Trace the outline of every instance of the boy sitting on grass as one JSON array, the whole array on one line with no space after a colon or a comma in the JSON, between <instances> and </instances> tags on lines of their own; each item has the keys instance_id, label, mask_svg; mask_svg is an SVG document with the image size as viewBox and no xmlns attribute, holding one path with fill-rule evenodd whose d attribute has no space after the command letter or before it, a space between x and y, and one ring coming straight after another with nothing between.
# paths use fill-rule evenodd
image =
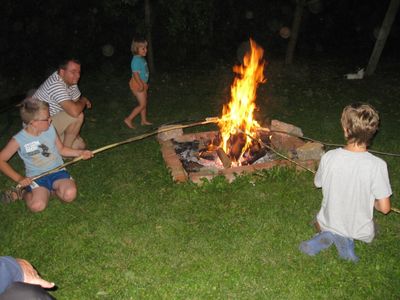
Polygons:
<instances>
[{"instance_id":1,"label":"boy sitting on grass","mask_svg":"<svg viewBox=\"0 0 400 300\"><path fill-rule=\"evenodd\" d=\"M354 251L354 239L370 243L374 237L374 231L373 212L374 208L386 215L391 209L389 196L392 194L386 162L368 152L367 148L378 128L379 122L379 116L376 110L370 105L357 103L345 107L342 113L341 123L347 143L346 147L328 151L322 158L313 183L318 187L322 187L323 197L321 208L317 216L316 225L322 231L311 239L300 244L300 251L312 256L329 247L334 243L341 258L352 261L357 262L358 258Z\"/></svg>"},{"instance_id":2,"label":"boy sitting on grass","mask_svg":"<svg viewBox=\"0 0 400 300\"><path fill-rule=\"evenodd\" d=\"M31 178L46 172L62 165L63 161L61 155L71 157L76 157L81 156L85 159L93 158L93 153L88 150L78 150L67 147L62 144L51 122L48 103L39 100L34 98L27 98L22 103L20 109L20 114L25 126L21 131L16 134L0 152L0 171L19 184L20 186L25 188L23 195L16 195L19 193L8 191L2 194L2 198L3 202L11 202L16 200L22 196L26 202L29 209L34 212L38 212L44 210L48 203L50 195L53 193L64 202L71 202L76 198L77 192L76 184L67 171L63 169L32 181ZM8 161L17 151L22 160L24 161L26 177L22 176L9 165Z\"/></svg>"}]
</instances>

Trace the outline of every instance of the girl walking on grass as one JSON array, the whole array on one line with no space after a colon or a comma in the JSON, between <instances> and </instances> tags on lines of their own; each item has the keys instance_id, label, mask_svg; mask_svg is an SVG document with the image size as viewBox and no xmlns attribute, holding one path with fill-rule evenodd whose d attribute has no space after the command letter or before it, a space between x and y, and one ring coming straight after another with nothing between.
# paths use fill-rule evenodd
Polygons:
<instances>
[{"instance_id":1,"label":"girl walking on grass","mask_svg":"<svg viewBox=\"0 0 400 300\"><path fill-rule=\"evenodd\" d=\"M132 122L135 117L140 113L141 119L141 125L151 125L152 123L147 120L147 108L148 86L149 72L147 64L145 57L147 53L147 41L143 38L134 38L131 45L131 50L133 54L133 57L131 62L132 76L129 83L130 88L133 94L136 98L139 104L132 111L129 116L124 119L124 123L130 128L135 128Z\"/></svg>"}]
</instances>

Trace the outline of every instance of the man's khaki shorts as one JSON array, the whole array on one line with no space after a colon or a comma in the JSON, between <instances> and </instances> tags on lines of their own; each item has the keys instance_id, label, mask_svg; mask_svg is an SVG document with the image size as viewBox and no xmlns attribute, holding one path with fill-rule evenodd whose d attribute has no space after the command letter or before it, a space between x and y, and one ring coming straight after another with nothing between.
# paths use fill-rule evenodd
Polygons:
<instances>
[{"instance_id":1,"label":"man's khaki shorts","mask_svg":"<svg viewBox=\"0 0 400 300\"><path fill-rule=\"evenodd\" d=\"M53 126L54 126L57 132L60 137L63 137L64 133L64 132L69 125L77 121L77 118L75 118L71 116L67 113L64 111L62 111L56 114L51 117Z\"/></svg>"},{"instance_id":2,"label":"man's khaki shorts","mask_svg":"<svg viewBox=\"0 0 400 300\"><path fill-rule=\"evenodd\" d=\"M61 141L62 143L64 140L64 133L67 127L71 124L77 121L77 118L74 118L64 111L62 111L52 116L52 123L56 130L58 134ZM74 149L85 149L86 145L83 139L78 135L73 142L72 146L70 146Z\"/></svg>"}]
</instances>

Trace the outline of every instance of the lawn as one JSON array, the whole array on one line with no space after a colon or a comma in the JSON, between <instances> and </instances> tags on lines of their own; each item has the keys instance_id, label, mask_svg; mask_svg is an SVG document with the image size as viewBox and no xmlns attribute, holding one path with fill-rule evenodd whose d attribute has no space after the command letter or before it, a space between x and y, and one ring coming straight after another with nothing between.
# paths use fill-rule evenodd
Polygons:
<instances>
[{"instance_id":1,"label":"lawn","mask_svg":"<svg viewBox=\"0 0 400 300\"><path fill-rule=\"evenodd\" d=\"M375 213L378 232L372 244L356 242L356 252L361 260L356 264L341 260L333 247L313 258L303 255L298 249L299 243L313 235L313 228L310 224L321 204L321 191L313 187L313 175L305 171L298 173L291 169L276 169L239 177L231 184L219 177L200 186L191 183L177 184L173 182L162 158L158 142L152 137L100 153L89 161L82 161L67 168L79 185L79 194L75 202L66 206L53 198L45 211L37 214L30 213L22 202L0 206L0 223L1 255L10 255L27 259L35 265L43 277L56 283L58 288L50 293L58 299L400 299L400 215ZM300 126L306 136L328 143L343 143L339 119L344 106L356 100L372 103L381 113L382 124L372 148L383 152L400 153L400 139L397 132L400 124L400 85L399 64L383 60L375 76L362 80L345 80L342 75L354 70L352 65L330 60L299 61L294 67L284 67L280 61L270 62L266 69L267 82L258 88L256 119L262 123L269 119L277 119ZM93 109L87 112L82 134L92 150L153 130L163 123L201 120L207 117L220 115L222 106L229 98L229 90L233 75L230 65L221 64L209 70L186 69L165 73L161 72L152 77L148 114L155 127L130 130L122 122L134 104L128 88L128 79L122 68L103 68L101 72L88 71L83 73L79 88L93 101ZM17 111L2 112L0 146L4 145L20 127ZM388 163L393 191L392 205L399 208L400 170L398 157L381 155ZM1 174L0 187L3 190L15 185ZM184 132L217 129L212 125L190 128ZM10 161L16 169L22 171L22 164L17 156ZM6 95L19 91L8 85ZM43 79L34 78L35 84Z\"/></svg>"}]
</instances>

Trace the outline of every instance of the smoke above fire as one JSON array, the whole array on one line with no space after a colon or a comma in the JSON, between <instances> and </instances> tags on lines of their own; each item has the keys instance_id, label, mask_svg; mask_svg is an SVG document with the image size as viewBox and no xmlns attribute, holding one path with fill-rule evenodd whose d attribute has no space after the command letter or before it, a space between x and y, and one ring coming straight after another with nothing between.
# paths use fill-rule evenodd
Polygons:
<instances>
[{"instance_id":1,"label":"smoke above fire","mask_svg":"<svg viewBox=\"0 0 400 300\"><path fill-rule=\"evenodd\" d=\"M255 103L256 97L256 93L258 85L265 82L264 73L265 61L263 58L264 50L252 40L250 38L250 50L244 55L243 64L234 66L233 70L236 75L231 88L231 97L229 103L223 106L222 115L218 123L222 139L221 147L228 155L232 160L240 162L241 158L251 144L252 140L248 135L255 137L256 132L256 128L260 127L256 120L254 120L253 114L256 107Z\"/></svg>"}]
</instances>

